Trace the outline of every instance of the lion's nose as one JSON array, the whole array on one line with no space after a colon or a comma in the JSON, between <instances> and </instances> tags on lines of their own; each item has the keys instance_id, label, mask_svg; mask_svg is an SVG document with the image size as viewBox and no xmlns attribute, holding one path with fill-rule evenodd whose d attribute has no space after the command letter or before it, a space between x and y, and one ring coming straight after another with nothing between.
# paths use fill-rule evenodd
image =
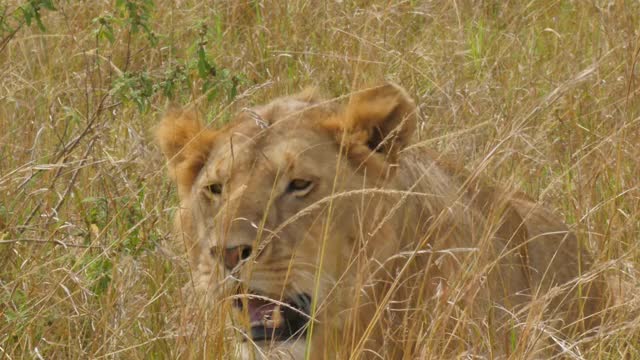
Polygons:
<instances>
[{"instance_id":1,"label":"lion's nose","mask_svg":"<svg viewBox=\"0 0 640 360\"><path fill-rule=\"evenodd\" d=\"M238 264L248 259L251 255L252 251L252 247L247 245L239 245L241 246L228 247L224 249L223 256L223 260L225 267L229 270L236 268Z\"/></svg>"}]
</instances>

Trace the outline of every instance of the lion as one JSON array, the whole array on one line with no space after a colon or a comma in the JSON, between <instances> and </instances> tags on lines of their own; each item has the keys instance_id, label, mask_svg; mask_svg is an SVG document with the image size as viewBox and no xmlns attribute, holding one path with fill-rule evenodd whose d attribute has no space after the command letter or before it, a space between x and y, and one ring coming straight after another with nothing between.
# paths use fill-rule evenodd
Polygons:
<instances>
[{"instance_id":1,"label":"lion","mask_svg":"<svg viewBox=\"0 0 640 360\"><path fill-rule=\"evenodd\" d=\"M176 228L187 247L199 291L223 306L218 324L235 334L229 357L313 359L359 358L387 359L468 356L517 357L545 357L562 347L562 341L593 328L599 321L598 312L605 302L602 286L590 275L591 255L558 217L517 190L498 185L414 141L419 118L416 105L405 90L396 84L387 83L332 100L325 100L312 90L274 100L265 105L243 110L225 126L211 130L200 121L195 111L170 109L156 130L157 141L168 162L169 174L177 186L181 206L176 218Z\"/></svg>"}]
</instances>

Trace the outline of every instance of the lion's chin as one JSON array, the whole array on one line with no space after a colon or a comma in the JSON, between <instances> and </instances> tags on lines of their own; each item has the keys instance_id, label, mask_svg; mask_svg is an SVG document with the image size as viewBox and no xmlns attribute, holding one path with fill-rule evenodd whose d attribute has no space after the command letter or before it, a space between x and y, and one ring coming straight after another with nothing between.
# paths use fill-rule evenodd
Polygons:
<instances>
[{"instance_id":1,"label":"lion's chin","mask_svg":"<svg viewBox=\"0 0 640 360\"><path fill-rule=\"evenodd\" d=\"M250 323L251 338L254 342L261 341L287 341L301 338L306 336L307 324L310 318L311 303L311 299L309 295L304 293L295 295L294 297L278 301L253 293L244 296L236 300L235 305L241 312L246 310Z\"/></svg>"}]
</instances>

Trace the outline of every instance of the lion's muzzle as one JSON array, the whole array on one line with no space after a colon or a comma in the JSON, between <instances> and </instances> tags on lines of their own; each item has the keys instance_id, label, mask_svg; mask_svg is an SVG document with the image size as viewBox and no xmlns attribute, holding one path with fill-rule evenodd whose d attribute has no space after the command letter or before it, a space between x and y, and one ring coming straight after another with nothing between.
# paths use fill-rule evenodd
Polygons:
<instances>
[{"instance_id":1,"label":"lion's muzzle","mask_svg":"<svg viewBox=\"0 0 640 360\"><path fill-rule=\"evenodd\" d=\"M306 336L307 324L310 319L311 303L311 299L309 295L303 293L298 295L291 299L286 299L283 301L277 301L261 296L251 294L242 299L238 299L234 304L242 311L246 311L249 318L251 329L251 337L253 341L284 341Z\"/></svg>"}]
</instances>

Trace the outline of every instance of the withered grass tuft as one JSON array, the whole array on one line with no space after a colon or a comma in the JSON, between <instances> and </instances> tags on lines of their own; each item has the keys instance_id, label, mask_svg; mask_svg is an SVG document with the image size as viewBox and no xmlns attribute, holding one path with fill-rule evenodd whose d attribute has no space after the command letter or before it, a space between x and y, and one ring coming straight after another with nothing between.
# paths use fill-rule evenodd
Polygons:
<instances>
[{"instance_id":1,"label":"withered grass tuft","mask_svg":"<svg viewBox=\"0 0 640 360\"><path fill-rule=\"evenodd\" d=\"M418 141L461 158L469 170L485 173L497 182L513 184L560 213L597 260L597 264L623 283L640 284L635 274L640 265L640 3L636 1L533 1L529 2L473 1L205 1L127 0L92 2L41 0L9 0L0 5L0 357L57 359L106 358L196 358L204 353L224 358L225 345L213 312L204 329L193 330L181 315L187 301L183 290L191 275L182 249L169 246L171 220L177 201L151 133L168 101L196 104L208 122L223 123L238 110L315 83L332 96L387 78L403 85L419 103L421 118ZM593 338L567 345L566 357L596 359L640 359L640 305L632 295L621 313ZM425 357L440 358L425 348Z\"/></svg>"}]
</instances>

